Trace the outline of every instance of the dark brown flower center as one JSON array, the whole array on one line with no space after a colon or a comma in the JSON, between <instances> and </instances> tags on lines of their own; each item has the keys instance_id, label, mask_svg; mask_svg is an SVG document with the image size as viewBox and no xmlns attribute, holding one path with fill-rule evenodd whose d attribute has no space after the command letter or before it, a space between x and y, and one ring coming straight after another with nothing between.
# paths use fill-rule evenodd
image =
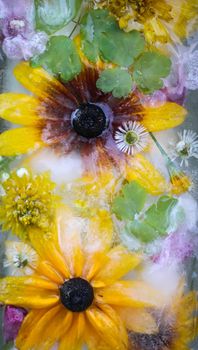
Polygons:
<instances>
[{"instance_id":1,"label":"dark brown flower center","mask_svg":"<svg viewBox=\"0 0 198 350\"><path fill-rule=\"evenodd\" d=\"M88 139L94 138L100 136L105 130L108 126L108 121L106 116L102 109L97 105L89 103L85 104L80 105L78 109L77 109L73 112L71 117L72 121L72 125L77 134L78 134Z\"/></svg>"},{"instance_id":2,"label":"dark brown flower center","mask_svg":"<svg viewBox=\"0 0 198 350\"><path fill-rule=\"evenodd\" d=\"M93 302L94 298L94 292L93 288L88 281L78 277L79 278L72 278L64 282L64 283L60 288L60 299L63 305L69 310L73 312L82 312L89 308Z\"/></svg>"}]
</instances>

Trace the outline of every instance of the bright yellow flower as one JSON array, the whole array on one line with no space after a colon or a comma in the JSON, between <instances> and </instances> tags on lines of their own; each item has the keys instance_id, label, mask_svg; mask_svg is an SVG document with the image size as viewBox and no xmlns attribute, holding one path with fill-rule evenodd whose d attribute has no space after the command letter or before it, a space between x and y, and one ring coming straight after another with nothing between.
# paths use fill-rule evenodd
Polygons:
<instances>
[{"instance_id":1,"label":"bright yellow flower","mask_svg":"<svg viewBox=\"0 0 198 350\"><path fill-rule=\"evenodd\" d=\"M90 350L117 350L128 350L128 335L126 330L150 334L157 331L157 326L152 316L148 313L147 308L152 307L160 307L164 301L155 290L142 281L121 279L127 273L138 266L140 262L140 256L129 252L121 245L113 245L113 230L111 220L106 217L105 223L103 219L104 215L95 217L88 221L73 217L69 210L61 208L57 215L57 228L56 237L53 232L50 238L39 234L38 229L30 231L30 242L40 258L40 262L32 276L20 277L7 277L0 280L0 302L27 308L29 312L20 329L16 342L16 347L20 350L40 349L45 350L51 349L54 344L58 342L58 350L80 350L85 342Z\"/></svg>"},{"instance_id":2,"label":"bright yellow flower","mask_svg":"<svg viewBox=\"0 0 198 350\"><path fill-rule=\"evenodd\" d=\"M172 194L178 195L184 192L187 192L190 188L192 184L192 183L189 177L182 172L178 172L170 176L171 184L171 190Z\"/></svg>"},{"instance_id":3,"label":"bright yellow flower","mask_svg":"<svg viewBox=\"0 0 198 350\"><path fill-rule=\"evenodd\" d=\"M196 29L198 17L198 4L197 0L123 0L119 1L113 0L104 1L106 0L93 0L95 7L108 8L119 20L120 27L129 31L133 29L143 30L146 39L150 44L154 44L157 42L165 43L171 40L174 40L176 36L183 38L187 37L191 31Z\"/></svg>"},{"instance_id":4,"label":"bright yellow flower","mask_svg":"<svg viewBox=\"0 0 198 350\"><path fill-rule=\"evenodd\" d=\"M197 292L192 291L185 295L181 295L178 293L172 304L167 308L166 307L163 311L159 311L155 316L156 320L159 326L159 331L155 334L151 335L134 333L135 332L130 332L131 350L148 350L153 344L155 350L190 350L190 343L197 337L198 333L198 319L195 313L197 309Z\"/></svg>"},{"instance_id":5,"label":"bright yellow flower","mask_svg":"<svg viewBox=\"0 0 198 350\"><path fill-rule=\"evenodd\" d=\"M1 228L5 231L10 230L19 237L24 240L28 238L28 231L33 227L38 227L44 230L48 229L52 222L55 209L58 197L54 195L54 190L55 184L50 179L48 174L34 175L25 169L22 168L17 171L12 172L9 178L1 184L3 193L1 197L0 214L0 222L3 224Z\"/></svg>"}]
</instances>

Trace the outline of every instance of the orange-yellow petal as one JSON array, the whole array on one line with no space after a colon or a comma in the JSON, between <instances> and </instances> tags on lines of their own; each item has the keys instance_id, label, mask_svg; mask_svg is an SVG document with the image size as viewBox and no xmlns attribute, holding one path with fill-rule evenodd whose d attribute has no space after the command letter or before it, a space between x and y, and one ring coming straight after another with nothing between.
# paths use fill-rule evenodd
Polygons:
<instances>
[{"instance_id":1,"label":"orange-yellow petal","mask_svg":"<svg viewBox=\"0 0 198 350\"><path fill-rule=\"evenodd\" d=\"M24 128L19 128L11 129L2 133L0 136L0 155L3 156L14 156L24 154L30 151L33 151L44 145L44 144L41 139L41 132L39 129L31 127L22 127Z\"/></svg>"},{"instance_id":2,"label":"orange-yellow petal","mask_svg":"<svg viewBox=\"0 0 198 350\"><path fill-rule=\"evenodd\" d=\"M22 350L29 350L25 345L25 341L28 337L31 330L39 321L46 312L46 309L43 309L39 310L31 310L24 319L19 331L18 335L16 339L16 347Z\"/></svg>"},{"instance_id":3,"label":"orange-yellow petal","mask_svg":"<svg viewBox=\"0 0 198 350\"><path fill-rule=\"evenodd\" d=\"M145 114L142 123L147 130L152 131L159 131L171 128L173 128L179 125L184 122L187 112L185 108L175 103L169 102L167 102L161 106L153 108L151 107L145 107Z\"/></svg>"},{"instance_id":4,"label":"orange-yellow petal","mask_svg":"<svg viewBox=\"0 0 198 350\"><path fill-rule=\"evenodd\" d=\"M125 176L126 180L131 181L136 181L150 193L153 195L158 195L168 191L168 185L165 179L161 174L143 155L139 154L132 158L131 159L130 163L126 166L125 172Z\"/></svg>"},{"instance_id":5,"label":"orange-yellow petal","mask_svg":"<svg viewBox=\"0 0 198 350\"><path fill-rule=\"evenodd\" d=\"M83 313L79 313L75 315L74 314L72 325L68 331L66 331L64 336L63 337L60 341L59 345L58 350L81 350L82 348L83 339L84 335L85 327L85 317Z\"/></svg>"},{"instance_id":6,"label":"orange-yellow petal","mask_svg":"<svg viewBox=\"0 0 198 350\"><path fill-rule=\"evenodd\" d=\"M38 115L39 101L40 100L38 100L32 96L27 95L23 94L13 93L5 93L0 95L0 117L1 117L6 120L15 124L19 124L27 126L39 126L42 120Z\"/></svg>"},{"instance_id":7,"label":"orange-yellow petal","mask_svg":"<svg viewBox=\"0 0 198 350\"><path fill-rule=\"evenodd\" d=\"M17 344L20 350L38 349L47 350L51 349L54 344L62 337L70 326L73 318L72 313L68 311L61 305L58 305L51 309L41 310L41 317L35 321L33 316L31 318L32 320L30 325L30 319L25 319L20 330L19 334L17 338ZM31 311L30 315L33 313Z\"/></svg>"},{"instance_id":8,"label":"orange-yellow petal","mask_svg":"<svg viewBox=\"0 0 198 350\"><path fill-rule=\"evenodd\" d=\"M32 308L41 309L46 307L50 307L57 304L59 300L59 294L57 285L49 281L35 276L29 277L8 277L0 279L0 302L4 303L23 307L28 308Z\"/></svg>"},{"instance_id":9,"label":"orange-yellow petal","mask_svg":"<svg viewBox=\"0 0 198 350\"><path fill-rule=\"evenodd\" d=\"M16 78L23 86L41 99L49 100L50 102L53 101L60 104L64 97L69 95L71 100L70 101L70 105L73 98L75 104L76 102L75 97L71 95L71 93L55 78L48 73L42 68L33 68L26 62L22 62L17 65L14 70L14 74Z\"/></svg>"},{"instance_id":10,"label":"orange-yellow petal","mask_svg":"<svg viewBox=\"0 0 198 350\"><path fill-rule=\"evenodd\" d=\"M102 341L104 343L110 348L108 349L113 349L126 350L128 345L128 338L126 330L122 321L118 314L111 307L103 304L100 308L93 307L88 309L86 313L87 318L95 330L96 334Z\"/></svg>"},{"instance_id":11,"label":"orange-yellow petal","mask_svg":"<svg viewBox=\"0 0 198 350\"><path fill-rule=\"evenodd\" d=\"M41 259L41 260L45 261L50 262L53 267L57 272L58 273L65 278L69 278L70 277L70 273L65 260L63 256L60 251L56 241L56 237L55 233L50 234L43 234L39 229L35 228L29 231L29 238L32 245L38 254ZM44 271L40 271L41 275Z\"/></svg>"},{"instance_id":12,"label":"orange-yellow petal","mask_svg":"<svg viewBox=\"0 0 198 350\"><path fill-rule=\"evenodd\" d=\"M133 269L139 264L141 260L139 255L130 253L126 248L120 245L112 249L107 255L108 260L104 266L102 266L98 273L95 275L92 281L92 285L97 288L110 285L112 284Z\"/></svg>"},{"instance_id":13,"label":"orange-yellow petal","mask_svg":"<svg viewBox=\"0 0 198 350\"><path fill-rule=\"evenodd\" d=\"M56 271L52 265L47 261L39 261L35 269L36 272L40 275L46 277L50 280L58 284L59 285L63 283L64 281L64 279L62 275Z\"/></svg>"},{"instance_id":14,"label":"orange-yellow petal","mask_svg":"<svg viewBox=\"0 0 198 350\"><path fill-rule=\"evenodd\" d=\"M135 309L123 307L116 307L116 310L118 314L119 314L125 325L128 330L138 333L151 334L155 333L158 331L158 327L156 322L154 318L143 308L135 308Z\"/></svg>"},{"instance_id":15,"label":"orange-yellow petal","mask_svg":"<svg viewBox=\"0 0 198 350\"><path fill-rule=\"evenodd\" d=\"M149 286L145 282L141 281L131 281L125 280L127 281L119 281L115 283L108 287L99 289L95 292L95 296L98 303L114 305L118 306L137 307L137 308L142 307L153 307L151 306L160 307L164 307L164 301L163 297L159 293L159 292Z\"/></svg>"},{"instance_id":16,"label":"orange-yellow petal","mask_svg":"<svg viewBox=\"0 0 198 350\"><path fill-rule=\"evenodd\" d=\"M57 223L57 231L59 243L65 259L69 268L71 275L77 277L82 275L82 271L84 263L84 256L82 248L82 239L81 235L82 227L82 221L75 217L74 217L72 212L65 206L61 206L57 211L56 219Z\"/></svg>"}]
</instances>

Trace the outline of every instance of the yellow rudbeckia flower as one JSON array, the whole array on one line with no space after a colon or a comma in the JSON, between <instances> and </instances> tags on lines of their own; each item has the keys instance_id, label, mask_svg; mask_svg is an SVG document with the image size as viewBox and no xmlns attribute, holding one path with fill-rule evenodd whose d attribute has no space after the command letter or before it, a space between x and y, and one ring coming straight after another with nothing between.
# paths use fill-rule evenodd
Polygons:
<instances>
[{"instance_id":1,"label":"yellow rudbeckia flower","mask_svg":"<svg viewBox=\"0 0 198 350\"><path fill-rule=\"evenodd\" d=\"M85 223L73 217L69 210L61 208L57 214L57 231L47 237L39 234L36 230L32 230L30 234L31 243L40 258L33 275L24 277L7 277L0 280L0 302L26 308L30 311L23 322L16 340L16 347L20 350L41 349L46 350L57 344L57 350L73 350L82 349L83 344L87 344L89 350L105 349L110 350L115 349L124 350L128 349L128 335L126 330L150 334L157 331L157 324L146 309L150 307L160 307L164 301L161 296L144 282L139 280L125 280L121 278L139 265L141 260L139 255L130 253L121 245L113 245L113 227L110 219L106 218L105 223L98 215Z\"/></svg>"},{"instance_id":2,"label":"yellow rudbeckia flower","mask_svg":"<svg viewBox=\"0 0 198 350\"><path fill-rule=\"evenodd\" d=\"M79 76L64 85L41 68L31 68L28 63L23 62L16 67L14 72L17 79L35 95L29 96L24 94L8 93L0 95L0 116L6 120L24 126L3 132L0 136L0 155L8 156L26 153L40 147L51 147L59 152L66 154L76 149L82 154L85 170L96 174L98 170L114 166L122 172L126 166L137 153L145 149L148 131L157 131L175 127L181 124L185 119L187 112L183 107L175 103L168 102L159 107L146 107L142 105L139 95L134 91L127 98L117 99L110 94L105 94L96 88L96 84L99 74L99 69L86 66Z\"/></svg>"},{"instance_id":3,"label":"yellow rudbeckia flower","mask_svg":"<svg viewBox=\"0 0 198 350\"><path fill-rule=\"evenodd\" d=\"M150 44L154 44L157 42L165 43L169 41L175 40L176 36L180 38L187 38L191 31L196 29L198 17L198 5L197 0L129 0L124 0L118 1L112 0L108 1L102 0L92 0L94 7L107 8L118 18L120 27L129 31L133 29L143 30L146 39Z\"/></svg>"}]
</instances>

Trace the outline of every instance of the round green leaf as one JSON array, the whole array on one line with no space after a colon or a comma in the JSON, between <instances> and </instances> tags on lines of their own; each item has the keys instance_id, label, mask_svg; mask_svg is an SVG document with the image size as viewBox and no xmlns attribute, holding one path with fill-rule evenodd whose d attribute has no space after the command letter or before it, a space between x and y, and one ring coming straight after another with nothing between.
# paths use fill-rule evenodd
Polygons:
<instances>
[{"instance_id":1,"label":"round green leaf","mask_svg":"<svg viewBox=\"0 0 198 350\"><path fill-rule=\"evenodd\" d=\"M100 75L99 79L98 79L96 84L99 89L106 93L111 92L112 92L113 96L117 98L125 97L131 92L133 84L132 79L129 73L125 70L123 70L119 68L115 68L113 69L108 69L103 71Z\"/></svg>"},{"instance_id":2,"label":"round green leaf","mask_svg":"<svg viewBox=\"0 0 198 350\"><path fill-rule=\"evenodd\" d=\"M134 67L133 77L139 89L145 93L152 93L157 90L163 87L163 83L162 79L168 76L170 72L171 66L171 60L167 57L159 53L153 52L146 52L140 56L135 62Z\"/></svg>"},{"instance_id":3,"label":"round green leaf","mask_svg":"<svg viewBox=\"0 0 198 350\"><path fill-rule=\"evenodd\" d=\"M42 54L32 59L31 64L34 67L42 66L42 67L50 72L59 76L65 81L69 81L70 80L80 73L82 67L80 59L75 45L72 40L65 36L54 36L50 38L46 51Z\"/></svg>"},{"instance_id":4,"label":"round green leaf","mask_svg":"<svg viewBox=\"0 0 198 350\"><path fill-rule=\"evenodd\" d=\"M114 63L120 66L126 67L130 66L139 55L143 52L145 43L143 37L138 31L134 31L127 33L121 30L115 18L106 10L92 10L87 13L83 18L81 22L81 29L82 49L87 58L94 63L100 56L103 60ZM91 50L91 49L92 45L94 50L94 55Z\"/></svg>"},{"instance_id":5,"label":"round green leaf","mask_svg":"<svg viewBox=\"0 0 198 350\"><path fill-rule=\"evenodd\" d=\"M36 29L46 31L49 35L57 31L62 28L73 19L76 15L80 7L82 0L35 0L36 22Z\"/></svg>"}]
</instances>

